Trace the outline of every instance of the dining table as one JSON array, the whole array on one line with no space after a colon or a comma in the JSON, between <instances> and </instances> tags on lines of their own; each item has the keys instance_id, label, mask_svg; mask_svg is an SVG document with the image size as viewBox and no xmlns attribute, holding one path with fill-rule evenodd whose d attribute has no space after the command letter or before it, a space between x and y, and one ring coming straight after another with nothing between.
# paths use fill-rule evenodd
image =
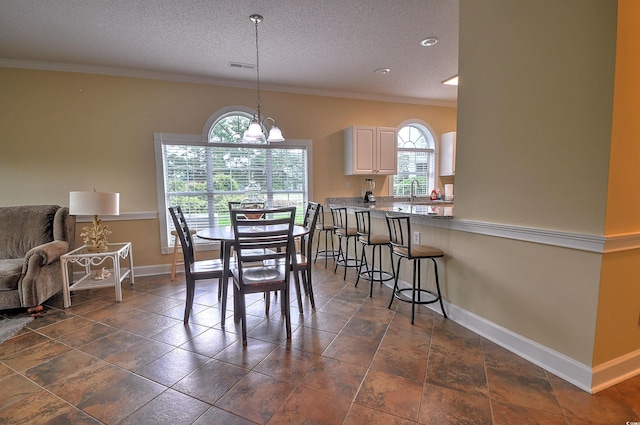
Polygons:
<instances>
[{"instance_id":1,"label":"dining table","mask_svg":"<svg viewBox=\"0 0 640 425\"><path fill-rule=\"evenodd\" d=\"M223 262L223 275L221 279L222 290L221 295L221 326L224 327L226 315L226 306L228 290L228 278L230 273L231 253L231 249L234 245L235 237L233 226L228 225L226 226L220 226L205 228L196 232L196 236L202 239L220 242L220 246L221 258ZM301 237L310 233L311 229L302 225L295 224L293 230L293 239ZM294 269L295 271L295 254L292 259Z\"/></svg>"}]
</instances>

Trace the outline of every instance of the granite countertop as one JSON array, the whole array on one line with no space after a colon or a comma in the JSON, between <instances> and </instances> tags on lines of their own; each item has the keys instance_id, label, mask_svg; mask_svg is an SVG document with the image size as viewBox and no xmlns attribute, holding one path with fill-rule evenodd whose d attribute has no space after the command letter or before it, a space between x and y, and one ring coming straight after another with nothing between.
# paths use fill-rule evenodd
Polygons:
<instances>
[{"instance_id":1,"label":"granite countertop","mask_svg":"<svg viewBox=\"0 0 640 425\"><path fill-rule=\"evenodd\" d=\"M359 197L355 198L326 198L326 204L330 206L335 205L346 206L350 208L367 208L374 212L380 212L380 217L387 213L393 213L414 215L426 218L443 219L449 219L453 218L453 207L454 205L452 201L433 201L425 197L419 197L412 203L408 197L404 198L396 197L376 197L376 203L364 203L363 198Z\"/></svg>"}]
</instances>

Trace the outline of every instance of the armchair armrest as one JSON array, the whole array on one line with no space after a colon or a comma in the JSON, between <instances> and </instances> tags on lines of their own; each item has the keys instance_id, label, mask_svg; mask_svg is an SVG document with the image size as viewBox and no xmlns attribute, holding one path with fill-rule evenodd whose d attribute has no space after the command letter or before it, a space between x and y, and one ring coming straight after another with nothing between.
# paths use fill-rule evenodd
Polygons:
<instances>
[{"instance_id":1,"label":"armchair armrest","mask_svg":"<svg viewBox=\"0 0 640 425\"><path fill-rule=\"evenodd\" d=\"M69 243L65 241L53 241L35 247L31 249L26 253L25 258L23 273L26 272L26 268L31 265L32 266L37 265L41 267L52 263L60 259L60 256L69 251Z\"/></svg>"}]
</instances>

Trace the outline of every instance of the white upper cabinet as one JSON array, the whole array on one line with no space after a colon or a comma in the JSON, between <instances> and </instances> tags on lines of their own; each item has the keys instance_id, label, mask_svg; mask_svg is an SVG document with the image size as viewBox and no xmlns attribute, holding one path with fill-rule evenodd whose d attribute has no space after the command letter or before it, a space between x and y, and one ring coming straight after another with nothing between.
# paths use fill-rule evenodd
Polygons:
<instances>
[{"instance_id":1,"label":"white upper cabinet","mask_svg":"<svg viewBox=\"0 0 640 425\"><path fill-rule=\"evenodd\" d=\"M441 135L440 142L440 170L439 172L440 176L455 176L456 148L456 132L449 132Z\"/></svg>"},{"instance_id":2,"label":"white upper cabinet","mask_svg":"<svg viewBox=\"0 0 640 425\"><path fill-rule=\"evenodd\" d=\"M397 173L397 128L392 128L361 126L353 126L346 129L344 135L345 165L345 175L361 174L370 175L374 174L381 175L392 175Z\"/></svg>"}]
</instances>

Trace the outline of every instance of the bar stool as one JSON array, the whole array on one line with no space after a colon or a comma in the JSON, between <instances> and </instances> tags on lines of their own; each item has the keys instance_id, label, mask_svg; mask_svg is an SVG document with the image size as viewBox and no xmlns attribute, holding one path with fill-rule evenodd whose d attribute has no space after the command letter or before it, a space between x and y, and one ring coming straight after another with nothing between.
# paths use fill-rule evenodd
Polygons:
<instances>
[{"instance_id":1,"label":"bar stool","mask_svg":"<svg viewBox=\"0 0 640 425\"><path fill-rule=\"evenodd\" d=\"M171 275L170 279L171 281L175 280L176 276L176 270L178 265L182 265L184 262L179 262L178 257L178 251L180 243L177 231L172 229L171 234L174 238L173 257L171 269ZM193 236L196 232L196 230L190 230L190 234ZM195 249L194 251L194 258L195 256ZM195 257L194 260L195 262Z\"/></svg>"},{"instance_id":2,"label":"bar stool","mask_svg":"<svg viewBox=\"0 0 640 425\"><path fill-rule=\"evenodd\" d=\"M335 261L337 253L335 249L333 236L334 234L334 228L333 223L327 222L325 215L323 206L319 204L318 216L315 229L318 233L316 252L314 260L314 264L316 262L319 255L325 259L325 268L327 268L327 263L329 256ZM325 250L320 250L320 240L323 233L324 233ZM329 249L329 238L331 242L331 249Z\"/></svg>"},{"instance_id":3,"label":"bar stool","mask_svg":"<svg viewBox=\"0 0 640 425\"><path fill-rule=\"evenodd\" d=\"M386 217L393 254L397 255L398 259L395 276L395 281L391 299L388 308L391 308L394 298L404 302L409 302L412 304L411 319L411 325L414 321L416 304L428 304L439 302L444 317L447 318L442 299L439 283L438 272L436 258L441 258L445 255L442 250L428 245L416 244L412 244L411 234L410 216L406 215L387 215ZM431 259L434 265L436 292L421 287L421 259ZM398 289L398 283L401 261L404 258L413 261L413 275L412 288ZM411 299L402 297L403 292L411 292ZM423 300L422 295L426 295L428 299Z\"/></svg>"},{"instance_id":4,"label":"bar stool","mask_svg":"<svg viewBox=\"0 0 640 425\"><path fill-rule=\"evenodd\" d=\"M370 210L355 210L358 239L358 241L362 246L362 251L357 279L355 284L356 288L361 277L371 282L370 289L370 297L372 297L373 286L373 282L378 281L381 285L385 281L394 279L395 275L393 268L393 257L389 235L371 234L371 225ZM391 260L391 273L382 269L382 247L388 247ZM369 266L366 254L366 247L372 247L372 257L371 268ZM376 247L378 250L378 269L376 269Z\"/></svg>"},{"instance_id":5,"label":"bar stool","mask_svg":"<svg viewBox=\"0 0 640 425\"><path fill-rule=\"evenodd\" d=\"M334 273L337 271L338 266L344 267L344 275L343 280L346 280L346 276L347 268L354 268L359 269L361 261L356 258L349 258L349 240L357 238L357 229L354 227L349 227L347 207L330 207L332 215L334 233L338 238L338 243L339 247L335 264ZM343 250L343 239L346 239L346 246Z\"/></svg>"}]
</instances>

